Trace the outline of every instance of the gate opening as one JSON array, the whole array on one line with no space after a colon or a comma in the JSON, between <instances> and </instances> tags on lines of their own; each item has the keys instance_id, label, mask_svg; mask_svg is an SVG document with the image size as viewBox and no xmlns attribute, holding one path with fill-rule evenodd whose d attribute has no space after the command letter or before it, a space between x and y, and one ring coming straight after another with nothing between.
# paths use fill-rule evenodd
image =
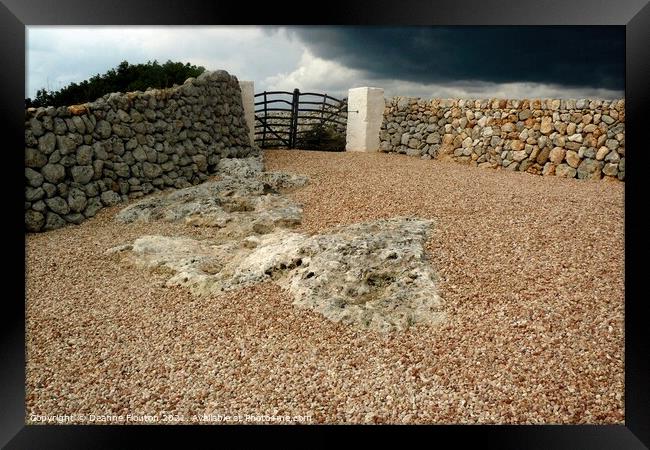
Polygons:
<instances>
[{"instance_id":1,"label":"gate opening","mask_svg":"<svg viewBox=\"0 0 650 450\"><path fill-rule=\"evenodd\" d=\"M345 151L347 118L347 99L338 99L326 94L310 92L301 93L297 88L293 92L283 91L265 91L255 95L255 143L262 148L278 148L335 151Z\"/></svg>"}]
</instances>

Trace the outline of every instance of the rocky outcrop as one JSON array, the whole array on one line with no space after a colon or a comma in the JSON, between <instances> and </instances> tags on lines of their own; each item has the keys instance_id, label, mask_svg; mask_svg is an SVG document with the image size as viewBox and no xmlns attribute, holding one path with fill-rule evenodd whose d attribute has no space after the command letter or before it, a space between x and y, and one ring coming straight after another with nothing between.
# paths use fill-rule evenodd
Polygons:
<instances>
[{"instance_id":1,"label":"rocky outcrop","mask_svg":"<svg viewBox=\"0 0 650 450\"><path fill-rule=\"evenodd\" d=\"M120 254L140 266L171 274L167 284L187 287L197 295L208 296L262 282L273 281L288 290L297 306L311 308L331 320L378 331L403 330L417 324L433 325L443 320L445 315L441 298L437 295L434 272L426 259L424 248L431 225L431 221L412 218L396 218L339 227L326 234L307 235L282 229L265 235L251 235L244 239L216 243L209 240L199 240L183 237L143 236L132 244L112 249L110 254Z\"/></svg>"},{"instance_id":2,"label":"rocky outcrop","mask_svg":"<svg viewBox=\"0 0 650 450\"><path fill-rule=\"evenodd\" d=\"M302 208L278 192L282 189L305 185L308 177L277 172L262 172L263 165L261 157L249 158L222 160L218 166L218 180L208 182L195 186L150 196L127 207L117 214L116 219L124 223L161 220L171 222L180 221L189 225L220 228L220 235L231 238L268 233L279 227L291 227L300 223Z\"/></svg>"},{"instance_id":3,"label":"rocky outcrop","mask_svg":"<svg viewBox=\"0 0 650 450\"><path fill-rule=\"evenodd\" d=\"M309 235L290 230L301 221L301 208L281 193L283 189L304 185L307 177L277 172L263 172L261 158L244 158L221 162L218 180L161 195L155 195L127 207L116 216L116 220L124 222L165 220L218 228L208 240L198 240L185 237L143 236L134 242L109 250L109 254L127 258L137 265L170 274L167 284L185 286L198 295L213 295L258 283L272 281L287 289L294 298L296 305L313 309L331 320L380 331L403 330L415 324L434 324L445 318L441 300L436 291L434 272L426 260L424 248L432 222L415 218L397 218L339 227L324 234Z\"/></svg>"}]
</instances>

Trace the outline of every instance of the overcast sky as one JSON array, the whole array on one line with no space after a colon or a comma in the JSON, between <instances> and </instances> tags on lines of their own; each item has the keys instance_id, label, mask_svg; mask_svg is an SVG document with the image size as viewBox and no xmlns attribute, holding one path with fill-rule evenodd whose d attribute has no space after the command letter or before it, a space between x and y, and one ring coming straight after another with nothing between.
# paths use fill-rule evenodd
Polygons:
<instances>
[{"instance_id":1,"label":"overcast sky","mask_svg":"<svg viewBox=\"0 0 650 450\"><path fill-rule=\"evenodd\" d=\"M27 30L27 64L26 97L33 97L38 89L57 90L72 82L78 82L97 74L102 74L125 60L132 64L156 60L162 63L169 60L204 66L210 70L224 69L242 80L254 80L256 92L273 89L288 90L314 90L340 97L345 97L349 88L365 86L383 87L387 96L399 95L429 98L495 98L620 98L624 96L625 34L623 27L334 27L206 26L110 27L62 27L29 26Z\"/></svg>"}]
</instances>

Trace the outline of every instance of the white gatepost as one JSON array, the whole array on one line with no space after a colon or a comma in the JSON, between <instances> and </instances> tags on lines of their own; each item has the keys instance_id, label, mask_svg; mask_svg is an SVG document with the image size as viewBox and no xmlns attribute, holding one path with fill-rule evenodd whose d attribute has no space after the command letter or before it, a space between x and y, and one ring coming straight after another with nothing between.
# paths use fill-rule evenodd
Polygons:
<instances>
[{"instance_id":1,"label":"white gatepost","mask_svg":"<svg viewBox=\"0 0 650 450\"><path fill-rule=\"evenodd\" d=\"M371 87L361 87L348 90L348 111L346 137L346 151L374 152L379 150L380 142L379 135L385 106L383 89Z\"/></svg>"},{"instance_id":2,"label":"white gatepost","mask_svg":"<svg viewBox=\"0 0 650 450\"><path fill-rule=\"evenodd\" d=\"M254 146L255 132L255 120L254 89L254 81L239 81L242 98L242 102L246 124L248 125L249 131L250 144Z\"/></svg>"}]
</instances>

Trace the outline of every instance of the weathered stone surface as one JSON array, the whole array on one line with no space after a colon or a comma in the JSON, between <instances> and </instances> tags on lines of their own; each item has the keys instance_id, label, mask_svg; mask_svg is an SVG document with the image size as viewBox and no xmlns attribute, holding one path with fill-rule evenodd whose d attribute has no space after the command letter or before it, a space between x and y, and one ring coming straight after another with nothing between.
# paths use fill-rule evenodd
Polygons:
<instances>
[{"instance_id":1,"label":"weathered stone surface","mask_svg":"<svg viewBox=\"0 0 650 450\"><path fill-rule=\"evenodd\" d=\"M113 191L106 191L101 194L101 200L104 205L109 206L113 206L121 202L121 198L119 194Z\"/></svg>"},{"instance_id":2,"label":"weathered stone surface","mask_svg":"<svg viewBox=\"0 0 650 450\"><path fill-rule=\"evenodd\" d=\"M128 258L139 265L153 269L163 266L173 274L166 284L186 286L196 295L212 295L257 283L273 280L291 293L297 306L313 309L333 321L345 323L362 329L367 328L379 331L403 330L415 325L436 325L445 319L445 313L442 300L436 292L435 276L425 254L425 245L431 225L430 221L413 218L396 218L340 227L327 234L310 236L284 230L261 236L252 236L245 239L222 242L201 241L179 237L145 236L138 239L132 245L114 248L108 253Z\"/></svg>"},{"instance_id":3,"label":"weathered stone surface","mask_svg":"<svg viewBox=\"0 0 650 450\"><path fill-rule=\"evenodd\" d=\"M147 155L145 150L141 147L137 147L133 152L133 157L138 161L142 162L147 160Z\"/></svg>"},{"instance_id":4,"label":"weathered stone surface","mask_svg":"<svg viewBox=\"0 0 650 450\"><path fill-rule=\"evenodd\" d=\"M521 141L519 140L513 140L511 143L511 149L514 151L519 151L524 149L525 148L525 144Z\"/></svg>"},{"instance_id":5,"label":"weathered stone surface","mask_svg":"<svg viewBox=\"0 0 650 450\"><path fill-rule=\"evenodd\" d=\"M67 196L68 192L68 184L64 183L59 183L57 186L57 190L59 194L63 196Z\"/></svg>"},{"instance_id":6,"label":"weathered stone surface","mask_svg":"<svg viewBox=\"0 0 650 450\"><path fill-rule=\"evenodd\" d=\"M600 148L596 154L596 158L595 159L599 161L603 160L609 153L610 151L610 149L604 146Z\"/></svg>"},{"instance_id":7,"label":"weathered stone surface","mask_svg":"<svg viewBox=\"0 0 650 450\"><path fill-rule=\"evenodd\" d=\"M53 123L54 133L58 135L62 135L68 132L69 131L66 124L64 120L58 117L54 117Z\"/></svg>"},{"instance_id":8,"label":"weathered stone surface","mask_svg":"<svg viewBox=\"0 0 650 450\"><path fill-rule=\"evenodd\" d=\"M143 162L143 173L146 178L152 179L157 177L161 175L162 173L162 168L157 164L153 164L147 161Z\"/></svg>"},{"instance_id":9,"label":"weathered stone surface","mask_svg":"<svg viewBox=\"0 0 650 450\"><path fill-rule=\"evenodd\" d=\"M406 149L406 155L411 156L419 156L421 155L421 151L414 147L410 147Z\"/></svg>"},{"instance_id":10,"label":"weathered stone surface","mask_svg":"<svg viewBox=\"0 0 650 450\"><path fill-rule=\"evenodd\" d=\"M583 143L583 138L582 134L578 133L568 136L568 140L571 142Z\"/></svg>"},{"instance_id":11,"label":"weathered stone surface","mask_svg":"<svg viewBox=\"0 0 650 450\"><path fill-rule=\"evenodd\" d=\"M54 212L61 215L66 214L70 211L70 209L67 203L63 198L59 197L55 197L44 200L49 209Z\"/></svg>"},{"instance_id":12,"label":"weathered stone surface","mask_svg":"<svg viewBox=\"0 0 650 450\"><path fill-rule=\"evenodd\" d=\"M529 159L525 159L520 162L518 169L518 170L524 172L522 171L527 171L533 164L533 162Z\"/></svg>"},{"instance_id":13,"label":"weathered stone surface","mask_svg":"<svg viewBox=\"0 0 650 450\"><path fill-rule=\"evenodd\" d=\"M32 232L36 232L41 230L45 223L45 219L44 215L40 212L32 210L25 211L25 225L27 230Z\"/></svg>"},{"instance_id":14,"label":"weathered stone surface","mask_svg":"<svg viewBox=\"0 0 650 450\"><path fill-rule=\"evenodd\" d=\"M603 166L603 163L592 159L584 159L580 164L578 168L577 173L578 178L583 179L601 179L601 170Z\"/></svg>"},{"instance_id":15,"label":"weathered stone surface","mask_svg":"<svg viewBox=\"0 0 650 450\"><path fill-rule=\"evenodd\" d=\"M28 184L33 187L37 187L41 186L44 180L44 177L38 172L32 169L27 167L26 169L25 167L25 177L27 181Z\"/></svg>"},{"instance_id":16,"label":"weathered stone surface","mask_svg":"<svg viewBox=\"0 0 650 450\"><path fill-rule=\"evenodd\" d=\"M549 134L552 132L553 128L553 123L552 118L548 117L544 117L541 122L540 131L541 133L545 134Z\"/></svg>"},{"instance_id":17,"label":"weathered stone surface","mask_svg":"<svg viewBox=\"0 0 650 450\"><path fill-rule=\"evenodd\" d=\"M519 151L514 151L512 157L514 161L520 162L527 158L527 154L525 150L521 150Z\"/></svg>"},{"instance_id":18,"label":"weathered stone surface","mask_svg":"<svg viewBox=\"0 0 650 450\"><path fill-rule=\"evenodd\" d=\"M257 177L263 170L263 160L259 157L252 157L248 158L224 158L219 161L217 165L217 174L241 178L250 178Z\"/></svg>"},{"instance_id":19,"label":"weathered stone surface","mask_svg":"<svg viewBox=\"0 0 650 450\"><path fill-rule=\"evenodd\" d=\"M566 164L560 164L555 167L555 175L560 177L573 178L575 177L576 173L576 169L573 168Z\"/></svg>"},{"instance_id":20,"label":"weathered stone surface","mask_svg":"<svg viewBox=\"0 0 650 450\"><path fill-rule=\"evenodd\" d=\"M25 148L25 166L32 168L40 168L46 165L48 161L47 157L40 151L36 149L32 148Z\"/></svg>"},{"instance_id":21,"label":"weathered stone surface","mask_svg":"<svg viewBox=\"0 0 650 450\"><path fill-rule=\"evenodd\" d=\"M99 197L93 197L88 200L87 205L82 214L87 218L95 216L98 211L103 207L102 203Z\"/></svg>"},{"instance_id":22,"label":"weathered stone surface","mask_svg":"<svg viewBox=\"0 0 650 450\"><path fill-rule=\"evenodd\" d=\"M548 161L550 154L551 149L548 147L544 147L546 148L541 149L538 155L537 156L536 160L538 164L544 164Z\"/></svg>"},{"instance_id":23,"label":"weathered stone surface","mask_svg":"<svg viewBox=\"0 0 650 450\"><path fill-rule=\"evenodd\" d=\"M207 159L205 155L195 155L191 157L193 161L196 164L199 171L204 172L208 170L208 166Z\"/></svg>"},{"instance_id":24,"label":"weathered stone surface","mask_svg":"<svg viewBox=\"0 0 650 450\"><path fill-rule=\"evenodd\" d=\"M77 150L76 156L77 164L82 165L88 165L92 164L93 147L87 145L81 145Z\"/></svg>"},{"instance_id":25,"label":"weathered stone surface","mask_svg":"<svg viewBox=\"0 0 650 450\"><path fill-rule=\"evenodd\" d=\"M114 123L112 126L112 133L113 133L118 136L123 138L127 137L131 137L133 134L133 132L128 126L122 125L118 123Z\"/></svg>"},{"instance_id":26,"label":"weathered stone surface","mask_svg":"<svg viewBox=\"0 0 650 450\"><path fill-rule=\"evenodd\" d=\"M48 198L52 197L56 194L57 190L56 186L50 183L44 182L42 186L42 187L46 194Z\"/></svg>"},{"instance_id":27,"label":"weathered stone surface","mask_svg":"<svg viewBox=\"0 0 650 450\"><path fill-rule=\"evenodd\" d=\"M569 166L576 168L579 166L581 160L577 153L574 151L570 150L566 152L565 159Z\"/></svg>"},{"instance_id":28,"label":"weathered stone surface","mask_svg":"<svg viewBox=\"0 0 650 450\"><path fill-rule=\"evenodd\" d=\"M435 99L429 102L417 102L417 109L410 105L403 109L396 108L397 99L387 99L383 123L380 129L380 146L382 151L404 153L415 156L427 154L437 157L441 154L450 156L454 161L492 167L516 168L535 174L550 174L551 170L542 170L555 146L569 152L567 163L576 168L585 159L604 160L609 152L598 156L598 149L609 143L609 150L616 150L619 155L624 155L625 126L624 121L624 108L613 107L619 103L599 100L561 100L555 99L533 100L494 100L476 101L463 99L443 101ZM443 148L441 152L427 152L421 137L430 145L434 132L442 137ZM558 161L560 152L555 150L553 165L564 163L564 156ZM615 121L608 125L604 116L610 117ZM517 153L526 150L527 157ZM414 139L422 143L416 145ZM406 148L410 144L412 151Z\"/></svg>"},{"instance_id":29,"label":"weathered stone surface","mask_svg":"<svg viewBox=\"0 0 650 450\"><path fill-rule=\"evenodd\" d=\"M73 213L71 213L64 216L64 218L68 223L81 224L85 219L85 217L81 214L77 212Z\"/></svg>"},{"instance_id":30,"label":"weathered stone surface","mask_svg":"<svg viewBox=\"0 0 650 450\"><path fill-rule=\"evenodd\" d=\"M75 151L77 147L77 143L71 138L67 136L57 136L57 149L61 155L67 155Z\"/></svg>"},{"instance_id":31,"label":"weathered stone surface","mask_svg":"<svg viewBox=\"0 0 650 450\"><path fill-rule=\"evenodd\" d=\"M620 162L619 160L618 169L619 171L617 176L619 180L623 180L625 177L625 158L621 158Z\"/></svg>"},{"instance_id":32,"label":"weathered stone surface","mask_svg":"<svg viewBox=\"0 0 650 450\"><path fill-rule=\"evenodd\" d=\"M25 192L25 199L26 201L33 202L41 199L45 196L45 192L43 188L39 187L34 188L32 187L26 187Z\"/></svg>"},{"instance_id":33,"label":"weathered stone surface","mask_svg":"<svg viewBox=\"0 0 650 450\"><path fill-rule=\"evenodd\" d=\"M87 204L87 200L84 191L77 188L71 188L68 194L67 201L71 211L76 213L84 210Z\"/></svg>"},{"instance_id":34,"label":"weathered stone surface","mask_svg":"<svg viewBox=\"0 0 650 450\"><path fill-rule=\"evenodd\" d=\"M99 135L100 138L105 139L109 138L112 132L111 124L108 122L104 120L99 120L95 128L95 132Z\"/></svg>"},{"instance_id":35,"label":"weathered stone surface","mask_svg":"<svg viewBox=\"0 0 650 450\"><path fill-rule=\"evenodd\" d=\"M44 201L43 200L39 200L37 201L32 203L31 209L38 212L43 212L45 211L47 207Z\"/></svg>"},{"instance_id":36,"label":"weathered stone surface","mask_svg":"<svg viewBox=\"0 0 650 450\"><path fill-rule=\"evenodd\" d=\"M56 146L56 138L55 134L51 133L47 133L38 139L38 150L46 155L48 155L53 152Z\"/></svg>"},{"instance_id":37,"label":"weathered stone surface","mask_svg":"<svg viewBox=\"0 0 650 450\"><path fill-rule=\"evenodd\" d=\"M66 221L57 214L53 212L47 212L45 222L43 229L45 231L53 230L61 227L66 225Z\"/></svg>"},{"instance_id":38,"label":"weathered stone surface","mask_svg":"<svg viewBox=\"0 0 650 450\"><path fill-rule=\"evenodd\" d=\"M307 178L288 174L259 172L263 165L260 158L244 158L220 161L219 180L144 199L125 208L116 216L117 220L125 222L162 220L167 221L180 221L197 226L206 226L220 228L222 235L237 236L244 236L255 233L262 234L268 233L278 227L292 227L300 223L301 208L285 197L278 194L276 190L305 184Z\"/></svg>"},{"instance_id":39,"label":"weathered stone surface","mask_svg":"<svg viewBox=\"0 0 650 450\"><path fill-rule=\"evenodd\" d=\"M94 170L92 166L89 165L85 166L76 166L72 167L71 172L72 177L75 183L86 184L93 178L94 174Z\"/></svg>"},{"instance_id":40,"label":"weathered stone surface","mask_svg":"<svg viewBox=\"0 0 650 450\"><path fill-rule=\"evenodd\" d=\"M550 162L547 162L544 166L542 172L543 175L545 176L550 175L554 175L555 173L555 171L556 165Z\"/></svg>"},{"instance_id":41,"label":"weathered stone surface","mask_svg":"<svg viewBox=\"0 0 650 450\"><path fill-rule=\"evenodd\" d=\"M609 125L614 123L615 121L615 119L608 115L602 115L601 118L602 121Z\"/></svg>"},{"instance_id":42,"label":"weathered stone surface","mask_svg":"<svg viewBox=\"0 0 650 450\"><path fill-rule=\"evenodd\" d=\"M78 105L73 105L69 106L66 108L70 114L74 115L78 115L87 113L88 110L86 105L84 104L76 104Z\"/></svg>"},{"instance_id":43,"label":"weathered stone surface","mask_svg":"<svg viewBox=\"0 0 650 450\"><path fill-rule=\"evenodd\" d=\"M618 163L608 163L603 167L602 171L604 175L611 176L616 176L618 173Z\"/></svg>"},{"instance_id":44,"label":"weathered stone surface","mask_svg":"<svg viewBox=\"0 0 650 450\"><path fill-rule=\"evenodd\" d=\"M33 118L29 120L30 129L36 137L42 136L44 132L43 126L41 122L35 118Z\"/></svg>"},{"instance_id":45,"label":"weathered stone surface","mask_svg":"<svg viewBox=\"0 0 650 450\"><path fill-rule=\"evenodd\" d=\"M127 178L130 176L130 172L129 165L125 163L116 163L113 165L113 169L116 175L123 178Z\"/></svg>"},{"instance_id":46,"label":"weathered stone surface","mask_svg":"<svg viewBox=\"0 0 650 450\"><path fill-rule=\"evenodd\" d=\"M65 169L63 165L57 164L47 164L41 169L41 173L46 181L55 184L61 182L65 177Z\"/></svg>"},{"instance_id":47,"label":"weathered stone surface","mask_svg":"<svg viewBox=\"0 0 650 450\"><path fill-rule=\"evenodd\" d=\"M549 158L551 162L557 165L561 163L564 159L566 153L564 149L559 147L555 147L550 151Z\"/></svg>"},{"instance_id":48,"label":"weathered stone surface","mask_svg":"<svg viewBox=\"0 0 650 450\"><path fill-rule=\"evenodd\" d=\"M76 129L79 133L84 134L86 131L86 127L84 122L81 117L80 117L76 115L72 117L72 121Z\"/></svg>"}]
</instances>

